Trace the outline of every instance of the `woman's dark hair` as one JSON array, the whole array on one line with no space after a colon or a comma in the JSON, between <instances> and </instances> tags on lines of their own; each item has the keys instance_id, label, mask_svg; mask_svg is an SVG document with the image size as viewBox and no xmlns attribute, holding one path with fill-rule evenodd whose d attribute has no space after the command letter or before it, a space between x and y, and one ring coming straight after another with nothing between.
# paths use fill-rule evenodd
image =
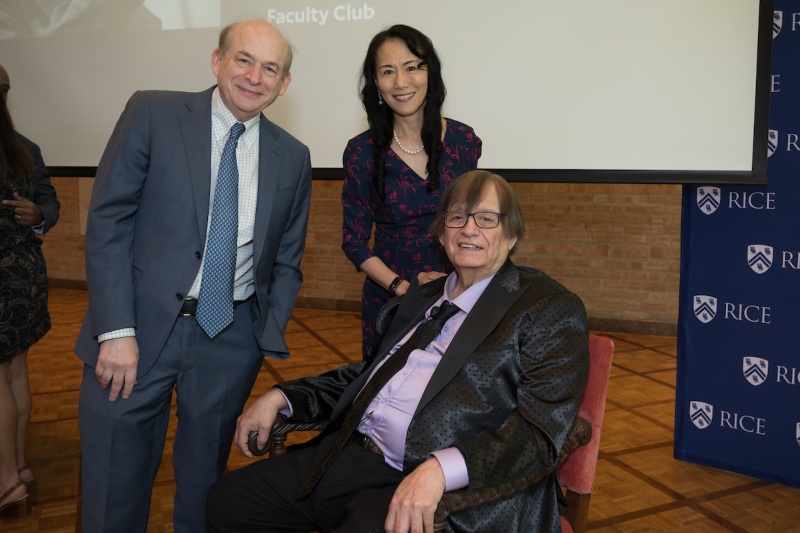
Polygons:
<instances>
[{"instance_id":1,"label":"woman's dark hair","mask_svg":"<svg viewBox=\"0 0 800 533\"><path fill-rule=\"evenodd\" d=\"M442 122L441 111L446 95L446 91L442 77L440 60L430 39L414 28L404 25L395 25L376 34L370 43L362 68L362 73L359 88L373 139L373 158L375 165L373 184L382 202L385 198L385 154L392 141L393 115L391 108L387 105L381 105L376 81L377 75L376 63L378 50L382 44L391 39L401 40L408 47L409 51L422 60L421 64L426 68L428 76L427 94L423 112L423 124L421 135L423 146L428 157L427 167L428 177L427 191L431 192L438 189L440 180L438 164L442 151Z\"/></svg>"},{"instance_id":2,"label":"woman's dark hair","mask_svg":"<svg viewBox=\"0 0 800 533\"><path fill-rule=\"evenodd\" d=\"M0 147L0 182L20 183L28 176L32 175L35 170L33 158L30 152L21 142L14 129L13 122L7 107L5 99L0 98Z\"/></svg>"},{"instance_id":3,"label":"woman's dark hair","mask_svg":"<svg viewBox=\"0 0 800 533\"><path fill-rule=\"evenodd\" d=\"M512 188L503 177L485 170L477 170L464 173L451 182L445 190L440 200L435 217L430 229L430 233L440 239L444 238L446 227L444 221L444 213L453 210L472 212L486 194L487 187L493 187L497 195L500 211L503 215L501 219L500 227L506 237L518 240L509 252L509 257L513 254L519 241L524 237L525 225L518 200Z\"/></svg>"}]
</instances>

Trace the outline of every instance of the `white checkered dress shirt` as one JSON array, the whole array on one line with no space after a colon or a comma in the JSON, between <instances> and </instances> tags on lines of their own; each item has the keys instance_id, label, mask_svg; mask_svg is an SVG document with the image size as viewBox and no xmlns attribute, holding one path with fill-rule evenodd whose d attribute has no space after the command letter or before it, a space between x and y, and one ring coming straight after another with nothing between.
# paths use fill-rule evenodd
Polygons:
<instances>
[{"instance_id":1,"label":"white checkered dress shirt","mask_svg":"<svg viewBox=\"0 0 800 533\"><path fill-rule=\"evenodd\" d=\"M239 219L236 268L234 278L234 300L244 300L254 293L253 259L253 237L258 187L259 133L260 115L244 123L246 131L240 136L237 148L237 161L239 177ZM221 100L218 88L212 94L212 140L211 163L212 173L209 206L213 206L218 170L222 153L232 126L237 121ZM199 294L205 260L204 258L199 273L187 295L196 299ZM209 226L211 217L209 212L208 221Z\"/></svg>"}]
</instances>

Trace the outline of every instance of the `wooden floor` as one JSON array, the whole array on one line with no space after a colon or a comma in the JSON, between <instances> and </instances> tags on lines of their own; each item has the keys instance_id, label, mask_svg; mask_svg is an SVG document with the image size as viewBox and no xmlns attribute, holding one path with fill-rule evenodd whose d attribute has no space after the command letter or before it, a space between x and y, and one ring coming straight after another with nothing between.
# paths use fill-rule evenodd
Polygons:
<instances>
[{"instance_id":1,"label":"wooden floor","mask_svg":"<svg viewBox=\"0 0 800 533\"><path fill-rule=\"evenodd\" d=\"M676 371L676 338L597 332L614 339L616 351L608 394L606 421L603 429L598 472L589 515L589 530L606 532L673 531L800 532L800 489L789 487L673 459L673 419ZM71 350L86 306L86 292L55 288L51 292L52 331L29 352L34 411L30 431L27 459L40 484L33 514L25 520L0 523L2 532L72 532L75 525L79 450L77 407L82 365ZM286 336L293 355L288 361L266 361L254 389L254 397L276 382L319 372L347 362L360 353L359 317L351 312L296 309ZM174 488L171 464L171 442L168 442L154 490L148 532L171 532L172 497ZM235 469L249 461L232 451L228 468ZM174 434L174 415L169 434Z\"/></svg>"}]
</instances>

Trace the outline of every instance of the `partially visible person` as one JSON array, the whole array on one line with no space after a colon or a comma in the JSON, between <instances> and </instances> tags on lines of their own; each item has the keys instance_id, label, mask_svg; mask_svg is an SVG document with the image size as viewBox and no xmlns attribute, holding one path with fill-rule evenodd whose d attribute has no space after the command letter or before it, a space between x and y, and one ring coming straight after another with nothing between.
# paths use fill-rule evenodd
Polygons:
<instances>
[{"instance_id":1,"label":"partially visible person","mask_svg":"<svg viewBox=\"0 0 800 533\"><path fill-rule=\"evenodd\" d=\"M302 281L300 266L305 244L311 185L310 154L308 148L261 113L287 90L291 81L292 47L277 27L262 20L247 20L224 27L209 62L218 84L201 92L139 91L131 97L116 126L98 167L87 224L86 258L89 306L74 349L84 363L79 405L82 464L82 526L92 533L146 531L152 490L163 454L173 394L177 394L177 425L172 456L176 485L172 518L175 533L202 533L205 528L204 508L207 490L226 467L236 422L266 356L285 358L290 355L283 336Z\"/></svg>"},{"instance_id":2,"label":"partially visible person","mask_svg":"<svg viewBox=\"0 0 800 533\"><path fill-rule=\"evenodd\" d=\"M376 358L333 369L320 375L281 383L255 401L238 420L235 442L244 455L252 456L248 444L250 433L257 432L257 445L263 448L276 415L280 412L294 422L331 421L326 431L308 444L290 447L286 455L257 462L223 476L210 491L206 508L211 532L255 531L274 533L301 532L318 529L340 533L387 532L391 533L432 532L435 509L444 492L464 488L482 488L542 473L543 480L506 498L448 515L445 531L463 533L523 533L560 531L561 491L552 471L575 416L587 380L589 365L587 316L580 298L539 270L514 265L509 258L524 233L524 221L513 190L501 177L486 171L472 171L453 181L444 193L432 231L441 242L455 269L450 275L421 285L414 279L405 295L386 304L378 322L387 326Z\"/></svg>"},{"instance_id":3,"label":"partially visible person","mask_svg":"<svg viewBox=\"0 0 800 533\"><path fill-rule=\"evenodd\" d=\"M361 100L367 115L369 129L349 141L343 155L344 178L342 195L343 211L343 249L347 257L366 277L362 292L362 355L365 359L375 342L375 322L381 308L391 296L404 294L413 278L422 272L423 280L431 280L452 270L445 253L428 231L441 195L447 185L458 175L476 169L483 145L471 127L441 115L446 92L442 77L441 62L430 39L416 29L403 25L395 25L373 36L363 63L360 84ZM374 233L374 241L370 249L369 242Z\"/></svg>"},{"instance_id":4,"label":"partially visible person","mask_svg":"<svg viewBox=\"0 0 800 533\"><path fill-rule=\"evenodd\" d=\"M0 119L0 195L2 201L0 208L0 514L15 514L26 518L30 513L30 495L35 487L35 479L25 460L25 449L32 404L28 379L27 356L29 348L42 338L51 326L48 304L47 275L39 237L56 224L60 206L38 146L15 131L7 105L7 95L11 87L8 72L0 64L0 89L2 93Z\"/></svg>"}]
</instances>

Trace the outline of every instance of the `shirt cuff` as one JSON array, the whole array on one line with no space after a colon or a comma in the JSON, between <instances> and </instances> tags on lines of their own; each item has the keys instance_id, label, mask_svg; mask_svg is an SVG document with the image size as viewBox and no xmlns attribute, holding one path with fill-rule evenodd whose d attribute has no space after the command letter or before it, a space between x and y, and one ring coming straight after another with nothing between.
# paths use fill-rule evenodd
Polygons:
<instances>
[{"instance_id":1,"label":"shirt cuff","mask_svg":"<svg viewBox=\"0 0 800 533\"><path fill-rule=\"evenodd\" d=\"M275 388L283 396L287 403L289 407L288 408L280 409L279 413L290 419L293 414L293 410L291 402L284 392L280 388Z\"/></svg>"},{"instance_id":2,"label":"shirt cuff","mask_svg":"<svg viewBox=\"0 0 800 533\"><path fill-rule=\"evenodd\" d=\"M102 334L98 336L98 342L102 343L107 340L125 337L135 337L135 328L125 328L116 330Z\"/></svg>"},{"instance_id":3,"label":"shirt cuff","mask_svg":"<svg viewBox=\"0 0 800 533\"><path fill-rule=\"evenodd\" d=\"M460 450L455 447L445 449L436 451L431 454L436 457L440 464L444 473L446 485L445 492L463 488L469 486L469 478L465 460Z\"/></svg>"},{"instance_id":4,"label":"shirt cuff","mask_svg":"<svg viewBox=\"0 0 800 533\"><path fill-rule=\"evenodd\" d=\"M33 226L31 226L31 228L37 236L38 235L44 235L45 231L45 224L44 219L41 223Z\"/></svg>"}]
</instances>

